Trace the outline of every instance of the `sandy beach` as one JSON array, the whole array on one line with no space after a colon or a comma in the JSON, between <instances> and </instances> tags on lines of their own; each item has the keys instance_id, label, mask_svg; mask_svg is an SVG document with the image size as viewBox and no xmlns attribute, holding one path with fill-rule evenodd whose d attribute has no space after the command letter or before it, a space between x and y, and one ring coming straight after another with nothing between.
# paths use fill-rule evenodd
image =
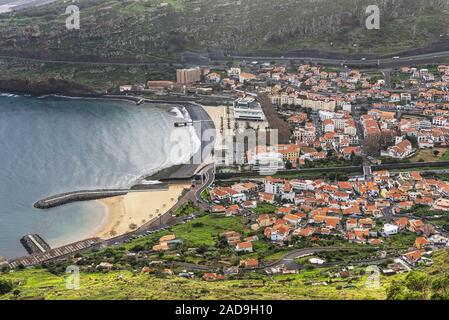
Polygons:
<instances>
[{"instance_id":1,"label":"sandy beach","mask_svg":"<svg viewBox=\"0 0 449 320\"><path fill-rule=\"evenodd\" d=\"M124 234L133 230L167 212L176 204L184 189L190 188L190 184L169 184L168 189L158 190L153 190L138 192L133 192L126 195L97 200L96 201L105 206L107 214L106 214L102 224L92 236L105 239ZM225 106L205 106L204 108L215 124L217 137L216 142L217 146L220 145L224 135L233 135L234 123L233 118L231 130L227 130L227 119L228 117ZM223 133L220 133L220 125L222 116L224 119L225 127ZM213 160L210 155L206 162L210 164Z\"/></svg>"},{"instance_id":2,"label":"sandy beach","mask_svg":"<svg viewBox=\"0 0 449 320\"><path fill-rule=\"evenodd\" d=\"M191 186L187 184L170 184L168 189L144 191L140 192L131 192L126 195L96 200L107 208L107 213L102 224L95 233L94 236L106 239L126 233L136 229L152 219L157 218L159 214L163 214L170 210L177 202L183 191Z\"/></svg>"},{"instance_id":3,"label":"sandy beach","mask_svg":"<svg viewBox=\"0 0 449 320\"><path fill-rule=\"evenodd\" d=\"M97 200L96 201L104 206L107 213L102 223L92 236L107 239L130 232L170 210L176 204L184 189L190 189L190 184L169 184L168 189L158 190L151 190L139 192L131 192L126 195ZM204 109L212 119L216 128L220 127L221 119L222 115L226 119L226 106L212 107L205 106ZM217 142L222 140L222 136L220 130L216 130L218 138ZM209 158L203 162L210 163L214 160L209 154Z\"/></svg>"}]
</instances>

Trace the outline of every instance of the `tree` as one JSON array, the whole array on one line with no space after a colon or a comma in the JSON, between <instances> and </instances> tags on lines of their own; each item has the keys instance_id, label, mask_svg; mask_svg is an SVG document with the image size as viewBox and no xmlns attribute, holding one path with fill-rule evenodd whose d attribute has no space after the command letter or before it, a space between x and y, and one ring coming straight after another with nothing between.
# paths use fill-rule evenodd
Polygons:
<instances>
[{"instance_id":1,"label":"tree","mask_svg":"<svg viewBox=\"0 0 449 320\"><path fill-rule=\"evenodd\" d=\"M401 282L397 281L393 281L389 288L387 290L387 300L403 300L404 294L404 290L405 288Z\"/></svg>"},{"instance_id":2,"label":"tree","mask_svg":"<svg viewBox=\"0 0 449 320\"><path fill-rule=\"evenodd\" d=\"M138 244L139 245L136 245L129 250L135 253L142 251L146 250L144 249L146 248L142 245Z\"/></svg>"},{"instance_id":3,"label":"tree","mask_svg":"<svg viewBox=\"0 0 449 320\"><path fill-rule=\"evenodd\" d=\"M392 300L424 300L429 298L429 293L431 286L431 281L429 277L426 273L418 271L411 271L406 277L404 281L393 281L391 285L387 290L387 299Z\"/></svg>"},{"instance_id":4,"label":"tree","mask_svg":"<svg viewBox=\"0 0 449 320\"><path fill-rule=\"evenodd\" d=\"M432 299L443 299L447 300L449 296L449 276L445 274L445 276L435 279L432 283Z\"/></svg>"},{"instance_id":5,"label":"tree","mask_svg":"<svg viewBox=\"0 0 449 320\"><path fill-rule=\"evenodd\" d=\"M14 298L16 299L20 296L21 292L19 289L15 289L13 292Z\"/></svg>"},{"instance_id":6,"label":"tree","mask_svg":"<svg viewBox=\"0 0 449 320\"><path fill-rule=\"evenodd\" d=\"M55 275L60 275L65 274L67 267L69 264L68 262L64 261L51 261L44 264L43 265L44 269L45 268L51 273ZM107 248L105 251L105 255L108 253ZM112 249L111 252L115 253L114 249L113 251Z\"/></svg>"},{"instance_id":7,"label":"tree","mask_svg":"<svg viewBox=\"0 0 449 320\"><path fill-rule=\"evenodd\" d=\"M11 281L7 280L0 279L0 294L4 294L8 293L12 291L14 287L13 283Z\"/></svg>"},{"instance_id":8,"label":"tree","mask_svg":"<svg viewBox=\"0 0 449 320\"><path fill-rule=\"evenodd\" d=\"M370 156L377 156L380 152L381 145L380 143L381 139L381 135L379 134L371 134L367 136L366 136L364 140L363 148L364 148L366 154Z\"/></svg>"},{"instance_id":9,"label":"tree","mask_svg":"<svg viewBox=\"0 0 449 320\"><path fill-rule=\"evenodd\" d=\"M406 287L410 290L422 292L427 291L425 290L429 288L430 280L427 274L423 272L419 272L415 271L409 273L406 278Z\"/></svg>"},{"instance_id":10,"label":"tree","mask_svg":"<svg viewBox=\"0 0 449 320\"><path fill-rule=\"evenodd\" d=\"M387 290L387 299L392 300L425 300L429 299L436 300L447 300L449 297L449 276L446 274L436 277L431 278L427 273L419 271L413 271L408 274L404 280L398 281L393 281L389 288Z\"/></svg>"},{"instance_id":11,"label":"tree","mask_svg":"<svg viewBox=\"0 0 449 320\"><path fill-rule=\"evenodd\" d=\"M418 144L417 137L411 136L407 136L407 138L411 143L413 148L417 148L418 146Z\"/></svg>"},{"instance_id":12,"label":"tree","mask_svg":"<svg viewBox=\"0 0 449 320\"><path fill-rule=\"evenodd\" d=\"M380 145L385 148L386 147L394 145L395 141L395 133L391 130L382 130L382 132L380 136Z\"/></svg>"}]
</instances>

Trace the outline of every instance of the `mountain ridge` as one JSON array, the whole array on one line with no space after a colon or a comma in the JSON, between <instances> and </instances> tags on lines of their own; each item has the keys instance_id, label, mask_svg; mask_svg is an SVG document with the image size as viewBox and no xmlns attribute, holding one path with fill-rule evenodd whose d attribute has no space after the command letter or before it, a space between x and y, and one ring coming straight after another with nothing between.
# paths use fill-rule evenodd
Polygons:
<instances>
[{"instance_id":1,"label":"mountain ridge","mask_svg":"<svg viewBox=\"0 0 449 320\"><path fill-rule=\"evenodd\" d=\"M86 0L79 3L81 19L81 29L69 31L65 27L65 9L68 4L60 1L41 7L24 9L17 12L0 15L0 44L2 54L13 54L30 57L53 58L74 58L119 61L179 61L183 52L203 52L221 50L225 53L248 55L265 52L279 55L300 50L317 50L334 53L362 55L384 55L424 48L440 47L449 48L447 21L449 17L449 2L441 0L281 0L274 2L267 0L229 0L225 1L207 0L156 0L130 1ZM365 29L366 7L372 3L380 7L380 30L369 30Z\"/></svg>"}]
</instances>

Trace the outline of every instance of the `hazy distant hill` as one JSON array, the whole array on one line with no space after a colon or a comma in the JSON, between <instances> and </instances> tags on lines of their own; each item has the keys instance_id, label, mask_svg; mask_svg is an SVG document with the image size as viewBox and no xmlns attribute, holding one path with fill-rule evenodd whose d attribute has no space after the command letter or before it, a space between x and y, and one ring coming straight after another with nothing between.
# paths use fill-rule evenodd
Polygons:
<instances>
[{"instance_id":1,"label":"hazy distant hill","mask_svg":"<svg viewBox=\"0 0 449 320\"><path fill-rule=\"evenodd\" d=\"M69 32L65 27L65 9L72 1L58 2L43 7L28 9L0 16L0 50L4 53L19 54L29 56L64 58L127 59L143 59L172 58L176 60L183 51L202 51L217 49L240 53L273 52L283 53L297 49L311 49L355 53L391 53L430 45L436 42L447 44L449 5L447 0L226 0L143 0L139 1L117 0L83 0L78 3L81 9L81 30ZM365 30L365 7L370 4L377 4L381 9L381 30Z\"/></svg>"},{"instance_id":2,"label":"hazy distant hill","mask_svg":"<svg viewBox=\"0 0 449 320\"><path fill-rule=\"evenodd\" d=\"M43 5L46 4L56 1L57 0L0 0L0 13L7 12L24 8L26 8Z\"/></svg>"}]
</instances>

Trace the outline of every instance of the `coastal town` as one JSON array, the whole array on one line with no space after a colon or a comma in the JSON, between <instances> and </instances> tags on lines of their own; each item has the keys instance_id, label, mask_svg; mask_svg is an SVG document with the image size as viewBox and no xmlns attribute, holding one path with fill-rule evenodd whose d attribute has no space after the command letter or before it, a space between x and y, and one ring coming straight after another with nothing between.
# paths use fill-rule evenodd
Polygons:
<instances>
[{"instance_id":1,"label":"coastal town","mask_svg":"<svg viewBox=\"0 0 449 320\"><path fill-rule=\"evenodd\" d=\"M197 66L176 70L176 81L150 80L144 85L121 85L114 96L134 100L138 104L148 100L199 102L214 125L216 133L211 157L207 157L194 176L170 183L167 190L112 194L109 199L98 200L110 211L110 220L97 237L52 250L38 235L30 235L24 240L31 249L30 256L0 263L4 270L42 265L57 274L57 266L73 263L86 272L113 272L129 267L137 274L187 278L208 282L253 279L256 275L267 276L312 274L308 283L318 288L331 285L337 290L357 287L366 277L366 270L374 270L383 280L434 265L434 253L449 246L449 71L448 65L407 67L385 70L321 66L317 64L233 61L217 66ZM248 144L240 155L230 157L225 140L237 141L243 130L276 133L275 143L252 146ZM262 165L270 162L270 174L264 173ZM194 125L194 121L185 120L181 126Z\"/></svg>"},{"instance_id":2,"label":"coastal town","mask_svg":"<svg viewBox=\"0 0 449 320\"><path fill-rule=\"evenodd\" d=\"M432 251L449 246L449 224L446 219L449 208L449 189L447 170L449 130L448 120L449 112L449 66L443 64L382 70L372 69L361 70L345 66L333 67L308 64L245 61L219 66L195 67L177 70L177 81L148 81L144 91L163 96L181 95L210 100L215 98L226 108L216 126L221 134L238 135L239 127L279 129L279 144L257 147L246 150L241 162L231 163L215 159L217 174L215 184L206 190L209 215L228 217L243 217L246 231L226 229L219 235L233 253L252 257L238 262L244 269L258 269L270 274L298 272L300 265L282 260L274 263L257 254L260 241L285 250L300 244L318 248L326 242L376 248L375 262L383 261L381 272L386 275L405 272L422 265L432 265ZM277 174L273 177L244 175L259 168L259 163L267 159L276 164ZM165 252L173 249L173 244L183 240L171 234L170 239L162 237L152 250ZM312 250L306 263L317 265L328 264L325 258L315 256ZM222 273L205 273L204 280L223 280ZM220 172L239 173L232 179L219 180ZM136 89L131 86L121 86L120 91L125 94ZM301 256L301 250L295 258L296 263ZM404 238L408 241L391 240Z\"/></svg>"},{"instance_id":3,"label":"coastal town","mask_svg":"<svg viewBox=\"0 0 449 320\"><path fill-rule=\"evenodd\" d=\"M297 66L255 62L243 64L246 68L232 67L223 71L215 70L211 67L179 69L177 73L177 81L148 81L145 89L136 92L151 92L158 95L180 95L184 97L200 97L207 100L221 101L232 109L231 116L227 120L228 129L239 130L238 122L247 122L246 126L262 128L266 119L266 108L273 108L282 124L290 129L289 136L281 135L279 139L282 144L250 151L245 160L249 164L253 164L267 152L276 153L288 168L296 168L327 159L358 162L364 159L374 164L412 159L423 162L443 157L447 145L449 96L447 89L449 78L449 66L440 65L429 68L404 67L388 71L388 82L382 72L375 70L361 71L356 69L314 66L305 63ZM134 86L120 86L120 92L124 93L139 89ZM272 103L266 107L264 97ZM220 128L223 132L223 116Z\"/></svg>"},{"instance_id":4,"label":"coastal town","mask_svg":"<svg viewBox=\"0 0 449 320\"><path fill-rule=\"evenodd\" d=\"M165 318L275 318L290 317L305 309L335 317L336 307L315 307L323 301L364 301L361 315L366 314L368 301L449 301L449 28L449 0L225 0L71 0L0 0L0 123L2 152L0 156L0 301L15 300L144 301L141 311L161 314ZM430 308L405 308L402 303L380 312L408 317L407 313L428 315ZM115 312L115 307L97 308L102 317ZM15 316L23 311L11 304ZM351 303L347 313L352 316L355 304Z\"/></svg>"}]
</instances>

